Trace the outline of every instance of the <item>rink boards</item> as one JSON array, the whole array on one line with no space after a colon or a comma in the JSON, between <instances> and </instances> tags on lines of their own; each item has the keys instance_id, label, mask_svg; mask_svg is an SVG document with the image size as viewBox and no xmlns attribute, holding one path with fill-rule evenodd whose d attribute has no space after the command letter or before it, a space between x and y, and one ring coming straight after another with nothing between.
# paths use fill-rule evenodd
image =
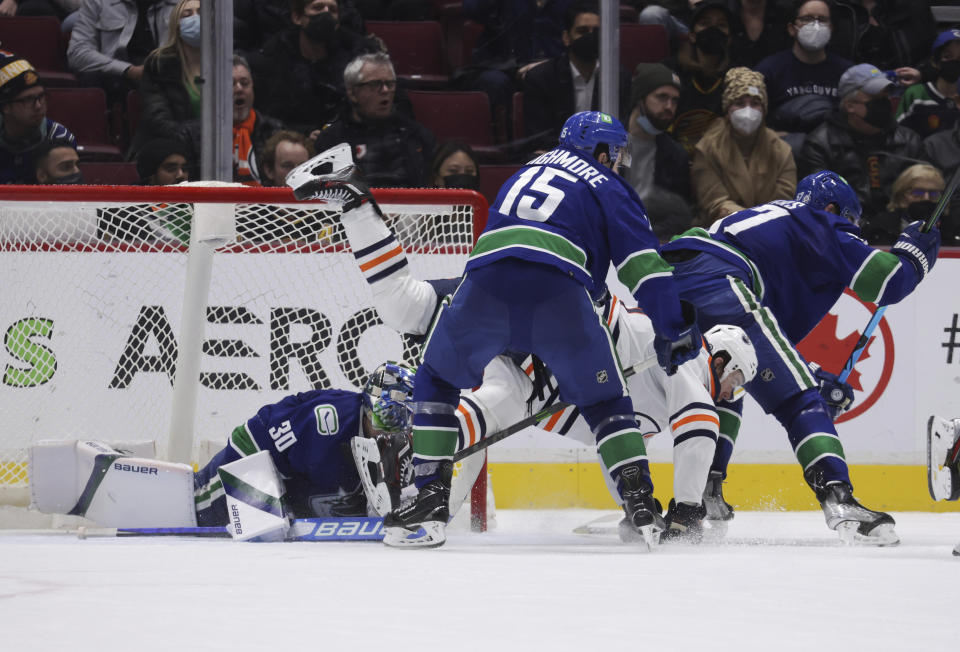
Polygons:
<instances>
[{"instance_id":1,"label":"rink boards","mask_svg":"<svg viewBox=\"0 0 960 652\"><path fill-rule=\"evenodd\" d=\"M960 511L960 503L933 503L926 488L926 421L931 414L960 418L960 250L943 251L933 271L908 299L889 307L851 378L856 398L853 408L837 422L857 494L873 506L893 510ZM612 503L591 449L543 432L530 430L500 443L491 450L491 473L498 507L609 507ZM748 509L816 509L782 426L748 397L725 491L729 501ZM830 370L839 371L874 309L850 295L842 297L818 327L799 346L801 353ZM671 497L671 440L663 433L648 441L658 496Z\"/></svg>"}]
</instances>

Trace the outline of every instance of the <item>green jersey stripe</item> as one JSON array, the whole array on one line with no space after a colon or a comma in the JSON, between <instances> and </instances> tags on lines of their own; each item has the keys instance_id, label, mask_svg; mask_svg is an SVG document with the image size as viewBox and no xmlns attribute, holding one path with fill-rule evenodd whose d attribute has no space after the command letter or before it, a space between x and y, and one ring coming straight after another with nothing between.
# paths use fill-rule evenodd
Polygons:
<instances>
[{"instance_id":1,"label":"green jersey stripe","mask_svg":"<svg viewBox=\"0 0 960 652\"><path fill-rule=\"evenodd\" d=\"M632 428L613 433L603 438L598 444L597 450L604 464L609 471L631 459L647 456L643 437L638 430Z\"/></svg>"},{"instance_id":2,"label":"green jersey stripe","mask_svg":"<svg viewBox=\"0 0 960 652\"><path fill-rule=\"evenodd\" d=\"M666 276L672 273L673 269L659 254L656 250L644 250L633 254L623 261L617 268L618 279L627 287L631 294L635 294L642 282L650 278Z\"/></svg>"},{"instance_id":3,"label":"green jersey stripe","mask_svg":"<svg viewBox=\"0 0 960 652\"><path fill-rule=\"evenodd\" d=\"M875 250L869 255L855 274L849 286L858 297L865 301L874 303L882 296L887 284L899 268L899 258L895 255L885 251Z\"/></svg>"},{"instance_id":4,"label":"green jersey stripe","mask_svg":"<svg viewBox=\"0 0 960 652\"><path fill-rule=\"evenodd\" d=\"M224 492L219 476L216 476L206 485L195 493L195 501L197 509L205 509Z\"/></svg>"},{"instance_id":5,"label":"green jersey stripe","mask_svg":"<svg viewBox=\"0 0 960 652\"><path fill-rule=\"evenodd\" d=\"M719 435L734 444L738 436L739 429L741 422L740 416L733 410L718 407L717 411L719 419Z\"/></svg>"},{"instance_id":6,"label":"green jersey stripe","mask_svg":"<svg viewBox=\"0 0 960 652\"><path fill-rule=\"evenodd\" d=\"M254 438L247 428L247 424L235 428L231 435L230 442L231 446L242 456L247 456L252 455L260 450Z\"/></svg>"},{"instance_id":7,"label":"green jersey stripe","mask_svg":"<svg viewBox=\"0 0 960 652\"><path fill-rule=\"evenodd\" d=\"M801 389L811 388L816 385L808 368L799 355L789 342L788 338L781 331L776 319L768 309L760 305L741 280L730 276L733 291L739 298L742 304L753 316L771 343L777 351Z\"/></svg>"},{"instance_id":8,"label":"green jersey stripe","mask_svg":"<svg viewBox=\"0 0 960 652\"><path fill-rule=\"evenodd\" d=\"M413 431L414 453L418 457L434 459L442 459L451 458L455 452L458 436L457 429L421 428L414 427Z\"/></svg>"},{"instance_id":9,"label":"green jersey stripe","mask_svg":"<svg viewBox=\"0 0 960 652\"><path fill-rule=\"evenodd\" d=\"M482 233L469 257L473 259L514 247L519 247L541 251L554 256L580 269L589 276L589 272L586 268L587 256L585 251L563 236L539 228L522 226L511 226Z\"/></svg>"},{"instance_id":10,"label":"green jersey stripe","mask_svg":"<svg viewBox=\"0 0 960 652\"><path fill-rule=\"evenodd\" d=\"M815 433L804 438L797 446L795 452L798 461L805 471L817 461L825 456L834 456L844 460L844 451L839 437L828 433Z\"/></svg>"}]
</instances>

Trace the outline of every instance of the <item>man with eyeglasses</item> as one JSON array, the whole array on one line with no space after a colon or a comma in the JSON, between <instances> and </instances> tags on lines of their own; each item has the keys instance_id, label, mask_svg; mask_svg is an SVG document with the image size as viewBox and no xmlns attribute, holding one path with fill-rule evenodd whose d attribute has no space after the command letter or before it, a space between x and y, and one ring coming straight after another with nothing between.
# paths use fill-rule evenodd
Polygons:
<instances>
[{"instance_id":1,"label":"man with eyeglasses","mask_svg":"<svg viewBox=\"0 0 960 652\"><path fill-rule=\"evenodd\" d=\"M428 129L395 108L397 81L393 65L388 55L384 53L363 54L349 62L344 72L344 83L350 108L322 130L314 143L316 151L325 151L341 143L350 143L354 158L362 170L368 185L376 187L420 187L424 184L435 146L435 138Z\"/></svg>"},{"instance_id":2,"label":"man with eyeglasses","mask_svg":"<svg viewBox=\"0 0 960 652\"><path fill-rule=\"evenodd\" d=\"M690 177L690 159L685 149L666 131L675 118L680 95L681 84L679 76L661 63L639 63L632 78L630 98L632 109L626 126L629 134L630 166L623 171L623 176L638 194L648 211L654 232L662 242L690 227L693 215L689 200L691 196Z\"/></svg>"},{"instance_id":3,"label":"man with eyeglasses","mask_svg":"<svg viewBox=\"0 0 960 652\"><path fill-rule=\"evenodd\" d=\"M853 63L826 50L832 34L831 5L821 0L810 0L796 4L787 31L793 42L791 47L761 60L755 69L764 75L768 96L768 125L776 131L783 132L782 136L798 152L805 134L821 123L826 116L838 107L838 84L841 76Z\"/></svg>"},{"instance_id":4,"label":"man with eyeglasses","mask_svg":"<svg viewBox=\"0 0 960 652\"><path fill-rule=\"evenodd\" d=\"M831 114L805 138L798 161L799 174L803 175L822 170L832 170L844 177L855 190L866 214L873 215L883 211L890 199L891 185L905 168L923 159L922 141L915 132L895 122L890 93L895 85L885 74L871 64L857 64L843 73L838 84L840 99L840 110Z\"/></svg>"},{"instance_id":5,"label":"man with eyeglasses","mask_svg":"<svg viewBox=\"0 0 960 652\"><path fill-rule=\"evenodd\" d=\"M65 139L76 147L76 138L66 127L46 117L46 98L44 89L33 66L26 60L10 52L0 50L0 184L36 184L35 167L35 150L44 140Z\"/></svg>"}]
</instances>

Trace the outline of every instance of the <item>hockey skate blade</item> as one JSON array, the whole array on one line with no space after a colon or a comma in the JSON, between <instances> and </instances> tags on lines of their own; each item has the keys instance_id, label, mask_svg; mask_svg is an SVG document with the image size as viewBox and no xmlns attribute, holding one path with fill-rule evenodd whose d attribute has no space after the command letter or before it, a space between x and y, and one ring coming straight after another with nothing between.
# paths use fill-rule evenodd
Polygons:
<instances>
[{"instance_id":1,"label":"hockey skate blade","mask_svg":"<svg viewBox=\"0 0 960 652\"><path fill-rule=\"evenodd\" d=\"M648 552L658 545L660 540L661 530L654 524L643 526L638 529L634 528L624 517L618 524L618 532L622 542L630 544L639 544L640 548Z\"/></svg>"},{"instance_id":2,"label":"hockey skate blade","mask_svg":"<svg viewBox=\"0 0 960 652\"><path fill-rule=\"evenodd\" d=\"M953 425L951 421L933 415L928 419L927 430L927 454L928 488L930 494L933 499L938 501L942 500L953 501L960 498L960 474L955 468L946 465L948 454L954 443L955 439Z\"/></svg>"},{"instance_id":3,"label":"hockey skate blade","mask_svg":"<svg viewBox=\"0 0 960 652\"><path fill-rule=\"evenodd\" d=\"M726 537L729 526L729 521L725 520L703 519L703 542L717 542L722 540Z\"/></svg>"},{"instance_id":4,"label":"hockey skate blade","mask_svg":"<svg viewBox=\"0 0 960 652\"><path fill-rule=\"evenodd\" d=\"M383 541L387 546L398 548L434 548L442 545L446 542L445 529L445 523L438 521L428 521L421 524L417 531L401 527L388 527L384 528L385 533Z\"/></svg>"},{"instance_id":5,"label":"hockey skate blade","mask_svg":"<svg viewBox=\"0 0 960 652\"><path fill-rule=\"evenodd\" d=\"M836 531L839 535L841 542L846 545L861 546L865 545L883 547L899 545L900 541L892 523L883 523L873 528L868 535L861 534L858 529L860 525L860 521L843 521L836 526Z\"/></svg>"}]
</instances>

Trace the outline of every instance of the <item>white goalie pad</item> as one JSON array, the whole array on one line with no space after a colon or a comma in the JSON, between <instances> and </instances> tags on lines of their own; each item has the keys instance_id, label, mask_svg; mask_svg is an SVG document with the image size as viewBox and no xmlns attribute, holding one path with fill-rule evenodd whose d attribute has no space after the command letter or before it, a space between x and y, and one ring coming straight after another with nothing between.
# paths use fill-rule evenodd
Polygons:
<instances>
[{"instance_id":1,"label":"white goalie pad","mask_svg":"<svg viewBox=\"0 0 960 652\"><path fill-rule=\"evenodd\" d=\"M951 501L960 498L960 470L956 461L950 463L947 457L952 457L953 450L960 435L960 419L949 420L933 415L928 419L927 428L927 455L928 487L931 497L936 501L945 500Z\"/></svg>"},{"instance_id":2,"label":"white goalie pad","mask_svg":"<svg viewBox=\"0 0 960 652\"><path fill-rule=\"evenodd\" d=\"M286 185L294 189L298 188L318 176L334 173L345 168L353 163L352 147L347 143L341 143L321 153L292 169L285 178Z\"/></svg>"},{"instance_id":3,"label":"white goalie pad","mask_svg":"<svg viewBox=\"0 0 960 652\"><path fill-rule=\"evenodd\" d=\"M227 530L235 540L246 540L275 541L284 539L289 528L289 522L285 514L281 501L284 489L268 451L262 451L222 466L217 471L224 490L228 520Z\"/></svg>"},{"instance_id":4,"label":"white goalie pad","mask_svg":"<svg viewBox=\"0 0 960 652\"><path fill-rule=\"evenodd\" d=\"M352 437L351 442L351 450L369 506L378 516L384 516L393 508L388 487L379 472L381 457L379 448L375 439L364 437Z\"/></svg>"},{"instance_id":5,"label":"white goalie pad","mask_svg":"<svg viewBox=\"0 0 960 652\"><path fill-rule=\"evenodd\" d=\"M84 516L105 527L196 527L193 487L193 471L189 465L165 462L143 457L130 457L125 452L96 441L43 441L31 447L29 453L30 483L32 506L42 512Z\"/></svg>"}]
</instances>

